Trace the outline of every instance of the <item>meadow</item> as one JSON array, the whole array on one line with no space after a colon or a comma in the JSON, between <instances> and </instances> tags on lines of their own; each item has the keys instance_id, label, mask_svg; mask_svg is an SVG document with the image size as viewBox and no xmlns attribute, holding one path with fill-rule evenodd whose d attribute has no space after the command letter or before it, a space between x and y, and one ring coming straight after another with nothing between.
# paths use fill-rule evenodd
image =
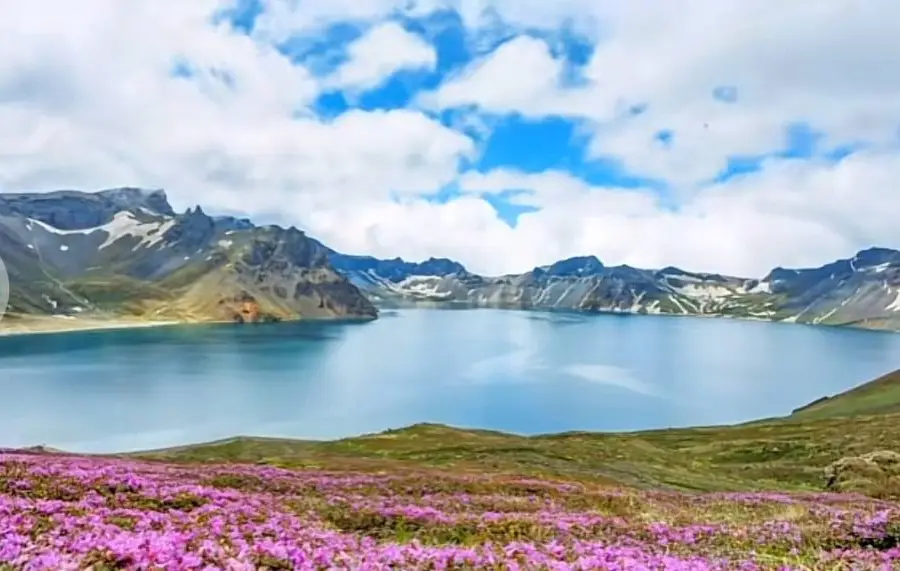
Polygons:
<instances>
[{"instance_id":1,"label":"meadow","mask_svg":"<svg viewBox=\"0 0 900 571\"><path fill-rule=\"evenodd\" d=\"M121 456L80 456L45 450L0 451L0 570L251 570L427 570L879 570L900 569L900 454L896 454L900 417L888 402L897 391L897 374L797 411L792 416L736 426L666 430L625 434L573 433L530 437L425 424L330 443L248 438Z\"/></svg>"}]
</instances>

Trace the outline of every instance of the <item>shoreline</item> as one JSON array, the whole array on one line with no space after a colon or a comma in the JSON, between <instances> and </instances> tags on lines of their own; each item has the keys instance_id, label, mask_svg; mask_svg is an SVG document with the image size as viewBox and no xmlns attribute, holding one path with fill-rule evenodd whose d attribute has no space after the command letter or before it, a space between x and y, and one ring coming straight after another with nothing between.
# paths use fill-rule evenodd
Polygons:
<instances>
[{"instance_id":1,"label":"shoreline","mask_svg":"<svg viewBox=\"0 0 900 571\"><path fill-rule=\"evenodd\" d=\"M20 316L0 318L0 338L37 335L61 334L83 332L121 330L194 325L214 325L237 324L229 320L156 320L129 319L113 317L106 318L100 317ZM331 318L287 319L274 323L289 323L314 321L321 322L367 322L376 319L362 316L336 316Z\"/></svg>"},{"instance_id":2,"label":"shoreline","mask_svg":"<svg viewBox=\"0 0 900 571\"><path fill-rule=\"evenodd\" d=\"M142 329L152 327L163 327L193 323L189 321L177 321L171 320L159 321L135 319L92 317L57 317L49 316L6 317L0 320L0 338L7 337L17 337L27 335L51 335L55 333L75 333L91 331L101 331L123 329Z\"/></svg>"},{"instance_id":3,"label":"shoreline","mask_svg":"<svg viewBox=\"0 0 900 571\"><path fill-rule=\"evenodd\" d=\"M0 321L0 338L11 337L96 331L130 329L138 329L188 324L192 322L170 320L166 321L132 320L92 318L57 318L48 315L47 317L39 317L17 318L13 320L4 319ZM11 320L17 325L9 327Z\"/></svg>"},{"instance_id":4,"label":"shoreline","mask_svg":"<svg viewBox=\"0 0 900 571\"><path fill-rule=\"evenodd\" d=\"M235 323L229 320L163 320L159 321L136 318L132 319L113 317L30 315L14 314L4 316L0 313L0 338L18 336L56 334L97 331L152 328L180 325L209 325ZM831 324L819 323L800 323L786 319L777 320L763 317L716 314L645 313L625 311L590 311L549 308L525 308L463 304L418 303L404 307L383 307L378 310L423 309L443 310L490 309L509 311L560 313L572 313L584 315L645 316L674 317L694 317L764 323L794 325L897 334L900 329L867 325L863 323ZM285 323L301 321L348 322L366 322L374 320L378 317L358 316L335 316L330 318L286 319L278 322ZM11 323L17 324L10 328Z\"/></svg>"}]
</instances>

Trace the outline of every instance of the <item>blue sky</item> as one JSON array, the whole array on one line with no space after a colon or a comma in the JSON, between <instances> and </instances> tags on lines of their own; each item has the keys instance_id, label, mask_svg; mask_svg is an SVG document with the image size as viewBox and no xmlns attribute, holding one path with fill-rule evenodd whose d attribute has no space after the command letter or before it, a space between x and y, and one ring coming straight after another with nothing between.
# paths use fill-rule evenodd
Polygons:
<instances>
[{"instance_id":1,"label":"blue sky","mask_svg":"<svg viewBox=\"0 0 900 571\"><path fill-rule=\"evenodd\" d=\"M900 77L896 73L898 3L887 0L793 3L763 12L755 0L661 4L655 0L570 0L552 3L534 0L221 0L174 4L161 11L157 0L132 0L125 12L117 0L98 0L85 7L33 0L0 24L10 49L0 64L0 187L9 190L143 186L166 189L176 209L201 204L209 212L230 212L296 226L343 252L412 259L451 257L482 273L521 271L569 256L594 254L605 262L758 275L775 266L816 265L872 245L900 247L900 231L891 212L900 211L900 193L891 192L900 176Z\"/></svg>"},{"instance_id":2,"label":"blue sky","mask_svg":"<svg viewBox=\"0 0 900 571\"><path fill-rule=\"evenodd\" d=\"M579 80L578 68L586 63L592 51L592 44L565 29L551 34L537 30L512 30L474 48L459 17L454 11L443 11L423 19L397 18L407 30L427 38L437 51L437 67L433 70L401 70L389 77L383 85L360 93L348 94L338 90L325 92L318 97L315 107L321 117L334 118L351 109L395 109L408 107L418 92L434 88L514 35L525 33L554 41L554 54L565 59L567 66L566 81L575 85ZM551 169L564 170L595 185L631 188L650 184L664 199L666 190L664 182L629 172L613 159L592 160L584 158L589 136L580 131L579 121L557 116L535 119L514 115L480 117L491 125L490 133L480 135L472 131L466 131L479 139L478 159L468 165L472 170L485 171L495 168L512 167L527 173L537 173ZM346 47L365 32L365 27L341 23L326 28L313 38L301 37L284 42L278 47L296 62L308 65L322 76L326 76L347 61ZM501 193L483 196L505 223L515 227L519 215L538 209L512 204L508 198L521 193L521 189L510 189ZM262 7L256 0L240 0L236 9L227 13L227 18L236 29L251 34ZM430 201L445 202L460 195L455 185L449 185L440 192L426 194ZM447 126L455 126L459 112L429 113ZM732 172L741 172L738 166Z\"/></svg>"},{"instance_id":3,"label":"blue sky","mask_svg":"<svg viewBox=\"0 0 900 571\"><path fill-rule=\"evenodd\" d=\"M678 207L665 180L631 171L614 157L589 157L586 151L591 139L580 119L561 116L527 117L517 114L495 115L487 113L478 116L478 120L489 125L489 132L464 129L466 133L476 138L479 151L474 161L464 163L466 168L481 172L497 168L514 168L526 174L558 169L596 186L630 189L639 188L656 193L663 206ZM321 118L333 119L352 109L372 110L405 108L412 104L417 93L433 89L512 37L525 34L544 39L551 43L553 55L565 62L564 84L577 85L582 81L581 69L590 59L595 44L565 27L551 32L527 28L511 29L475 46L457 12L444 10L420 19L397 17L407 31L426 37L438 54L435 69L400 70L393 74L380 86L360 92L349 93L336 89L320 93L314 107ZM765 153L729 156L724 167L707 183L722 183L733 177L757 172L768 158L817 158L837 162L859 149L860 145L849 143L826 149L820 145L823 134L803 121L784 126L783 145ZM313 35L296 36L278 44L278 48L287 56L325 78L348 60L347 47L365 33L367 24L343 23L328 26ZM510 198L521 194L524 189L509 189L503 192L482 195L502 221L514 228L519 216L540 209L511 203ZM234 8L221 15L236 29L251 35L262 9L258 0L239 0ZM740 87L732 83L710 87L709 97L726 105L740 105ZM472 110L452 109L441 112L429 112L432 117L450 127L459 128L458 117ZM427 199L442 203L454 200L460 193L456 185L450 184L438 192L422 193ZM655 136L663 146L676 145L678 134L670 129L661 129ZM634 100L631 104L636 114L646 108L646 103Z\"/></svg>"}]
</instances>

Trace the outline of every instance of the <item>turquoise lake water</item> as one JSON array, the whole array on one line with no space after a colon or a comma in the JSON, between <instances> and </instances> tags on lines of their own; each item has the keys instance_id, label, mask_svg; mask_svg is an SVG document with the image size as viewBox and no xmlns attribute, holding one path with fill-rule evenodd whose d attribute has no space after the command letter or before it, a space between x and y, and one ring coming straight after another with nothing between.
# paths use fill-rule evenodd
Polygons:
<instances>
[{"instance_id":1,"label":"turquoise lake water","mask_svg":"<svg viewBox=\"0 0 900 571\"><path fill-rule=\"evenodd\" d=\"M0 339L0 447L42 444L85 452L127 451L196 442L243 434L331 439L426 421L531 434L570 430L623 430L730 423L783 414L822 395L833 394L900 367L900 335L858 330L718 319L615 315L589 315L490 310L418 310L385 311L380 319L369 323L310 323L197 326L8 337Z\"/></svg>"}]
</instances>

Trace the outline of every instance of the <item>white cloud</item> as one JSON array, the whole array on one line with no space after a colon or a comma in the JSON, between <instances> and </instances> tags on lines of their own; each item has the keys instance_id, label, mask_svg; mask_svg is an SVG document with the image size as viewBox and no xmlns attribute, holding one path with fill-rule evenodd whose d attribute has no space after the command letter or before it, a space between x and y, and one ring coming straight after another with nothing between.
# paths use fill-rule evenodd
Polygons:
<instances>
[{"instance_id":1,"label":"white cloud","mask_svg":"<svg viewBox=\"0 0 900 571\"><path fill-rule=\"evenodd\" d=\"M651 191L594 188L562 172L527 174L504 170L463 177L461 186L469 192L498 192L509 188L533 190L533 195L521 198L523 203L543 206L540 212L523 215L514 234L526 245L543 244L542 248L530 251L523 246L513 262L521 268L544 263L569 255L594 253L610 264L624 263L639 267L660 267L671 264L698 271L716 271L758 278L777 265L806 267L819 265L872 245L900 246L900 231L896 228L894 213L900 211L900 193L886 192L900 175L900 156L894 153L868 152L856 154L835 165L822 161L778 160L762 171L699 190L675 211L662 207Z\"/></svg>"},{"instance_id":2,"label":"white cloud","mask_svg":"<svg viewBox=\"0 0 900 571\"><path fill-rule=\"evenodd\" d=\"M415 34L411 33L395 22L390 21L374 27L347 48L348 60L338 68L326 82L329 87L340 89L370 89L380 85L398 71L408 69L433 69L436 64L437 58L434 47Z\"/></svg>"},{"instance_id":3,"label":"white cloud","mask_svg":"<svg viewBox=\"0 0 900 571\"><path fill-rule=\"evenodd\" d=\"M438 0L291 0L261 0L264 10L257 20L255 34L277 42L283 41L297 34L314 33L327 26L339 23L363 23L380 20L394 13L401 13L411 16L427 14L444 3Z\"/></svg>"},{"instance_id":4,"label":"white cloud","mask_svg":"<svg viewBox=\"0 0 900 571\"><path fill-rule=\"evenodd\" d=\"M415 111L352 111L328 122L315 117L308 109L323 87L315 77L268 45L211 22L209 16L223 5L209 1L201 7L161 10L153 0L131 2L127 10L117 0L94 0L78 7L52 0L36 0L0 23L4 37L13 39L0 48L0 181L6 189L95 188L127 183L167 188L178 206L200 203L216 208L262 213L303 213L293 221L301 225L314 209L338 208L349 200L359 204L389 200L391 193L432 192L455 177L459 158L472 152L473 141ZM171 76L175 64L191 69L192 78ZM56 19L40 19L44 13L61 15Z\"/></svg>"},{"instance_id":5,"label":"white cloud","mask_svg":"<svg viewBox=\"0 0 900 571\"><path fill-rule=\"evenodd\" d=\"M594 8L585 0L558 0L554 3L535 0L289 0L260 0L265 9L257 24L257 34L280 41L295 35L314 32L334 24L347 22L362 23L377 21L396 15L414 18L426 16L441 10L453 10L458 14L466 27L481 32L494 30L500 25L529 28L555 29L563 25L567 25L578 31L590 33L595 31Z\"/></svg>"},{"instance_id":6,"label":"white cloud","mask_svg":"<svg viewBox=\"0 0 900 571\"><path fill-rule=\"evenodd\" d=\"M127 184L167 188L178 209L200 202L208 211L227 210L281 219L344 251L414 259L449 255L486 274L521 271L571 255L596 254L607 262L651 267L673 264L692 269L760 276L773 266L819 264L870 245L900 246L899 195L892 190L900 176L900 155L886 143L900 118L899 48L891 23L900 20L900 5L881 0L862 3L838 0L780 5L777 10L760 10L757 2L692 0L669 6L654 2L520 1L415 2L387 0L268 0L256 34L248 38L209 18L230 2L214 0L162 4L152 0L85 0L77 5L60 0L0 1L0 171L0 188L9 189L96 188ZM399 69L433 65L434 48L384 19L397 11L418 15L449 4L459 7L465 21L491 35L499 17L508 25L554 30L568 21L599 43L584 71L588 83L576 87L563 83L563 64L543 40L525 35L511 40L422 100L436 107L478 104L488 111L531 115L562 114L583 118L595 131L593 153L617 155L633 170L669 179L682 203L677 210L666 210L653 190L595 188L565 172L522 174L514 166L457 180L468 195L446 204L431 204L416 197L458 179L459 160L475 153L473 140L416 110L352 111L328 121L313 114L313 102L332 79L363 90ZM771 151L782 144L784 125L797 120L808 120L833 142L864 140L880 143L835 165L820 161L769 161L762 171L712 187L694 184L720 169L728 155ZM372 28L334 78L320 79L273 48L270 40L344 21ZM475 192L499 192L513 187L533 190L515 201L540 207L510 229ZM728 106L709 97L716 85L737 85L739 102ZM464 112L456 125L484 131L492 122ZM675 130L674 148L654 147L653 135L662 128ZM627 104L647 102L646 113L626 120L618 118ZM191 78L171 76L176 64L191 70Z\"/></svg>"},{"instance_id":7,"label":"white cloud","mask_svg":"<svg viewBox=\"0 0 900 571\"><path fill-rule=\"evenodd\" d=\"M548 47L544 41L526 35L517 37L500 45L487 57L473 64L460 75L445 82L436 91L422 94L419 99L421 104L430 108L448 108L475 105L494 113L509 113L518 112L537 117L571 110L563 102L569 94L561 92L559 85L563 67L562 62L553 58Z\"/></svg>"},{"instance_id":8,"label":"white cloud","mask_svg":"<svg viewBox=\"0 0 900 571\"><path fill-rule=\"evenodd\" d=\"M585 1L543 5L556 15L543 14L543 20L557 24L567 15L598 24L587 32L600 39L591 58L582 71L587 84L569 88L559 84L561 64L541 41L522 37L507 43L422 100L438 107L475 103L487 111L541 116L553 113L581 118L596 123L597 131L591 154L619 156L635 171L686 184L710 178L724 166L726 156L765 153L782 146L786 124L806 120L827 134L830 143L863 140L882 142L896 139L900 113L900 41L893 22L900 21L900 4L887 0L860 3L853 0L824 0L815 4L802 2L762 11L754 0L726 2L695 0L662 6L651 0L623 3ZM729 106L710 97L713 89L722 85L737 86L739 101ZM674 146L666 150L655 144L654 135L665 128L675 131ZM648 104L646 113L636 118L613 120L634 104ZM536 3L520 2L514 15L520 16ZM510 3L498 2L498 10L512 11Z\"/></svg>"}]
</instances>

